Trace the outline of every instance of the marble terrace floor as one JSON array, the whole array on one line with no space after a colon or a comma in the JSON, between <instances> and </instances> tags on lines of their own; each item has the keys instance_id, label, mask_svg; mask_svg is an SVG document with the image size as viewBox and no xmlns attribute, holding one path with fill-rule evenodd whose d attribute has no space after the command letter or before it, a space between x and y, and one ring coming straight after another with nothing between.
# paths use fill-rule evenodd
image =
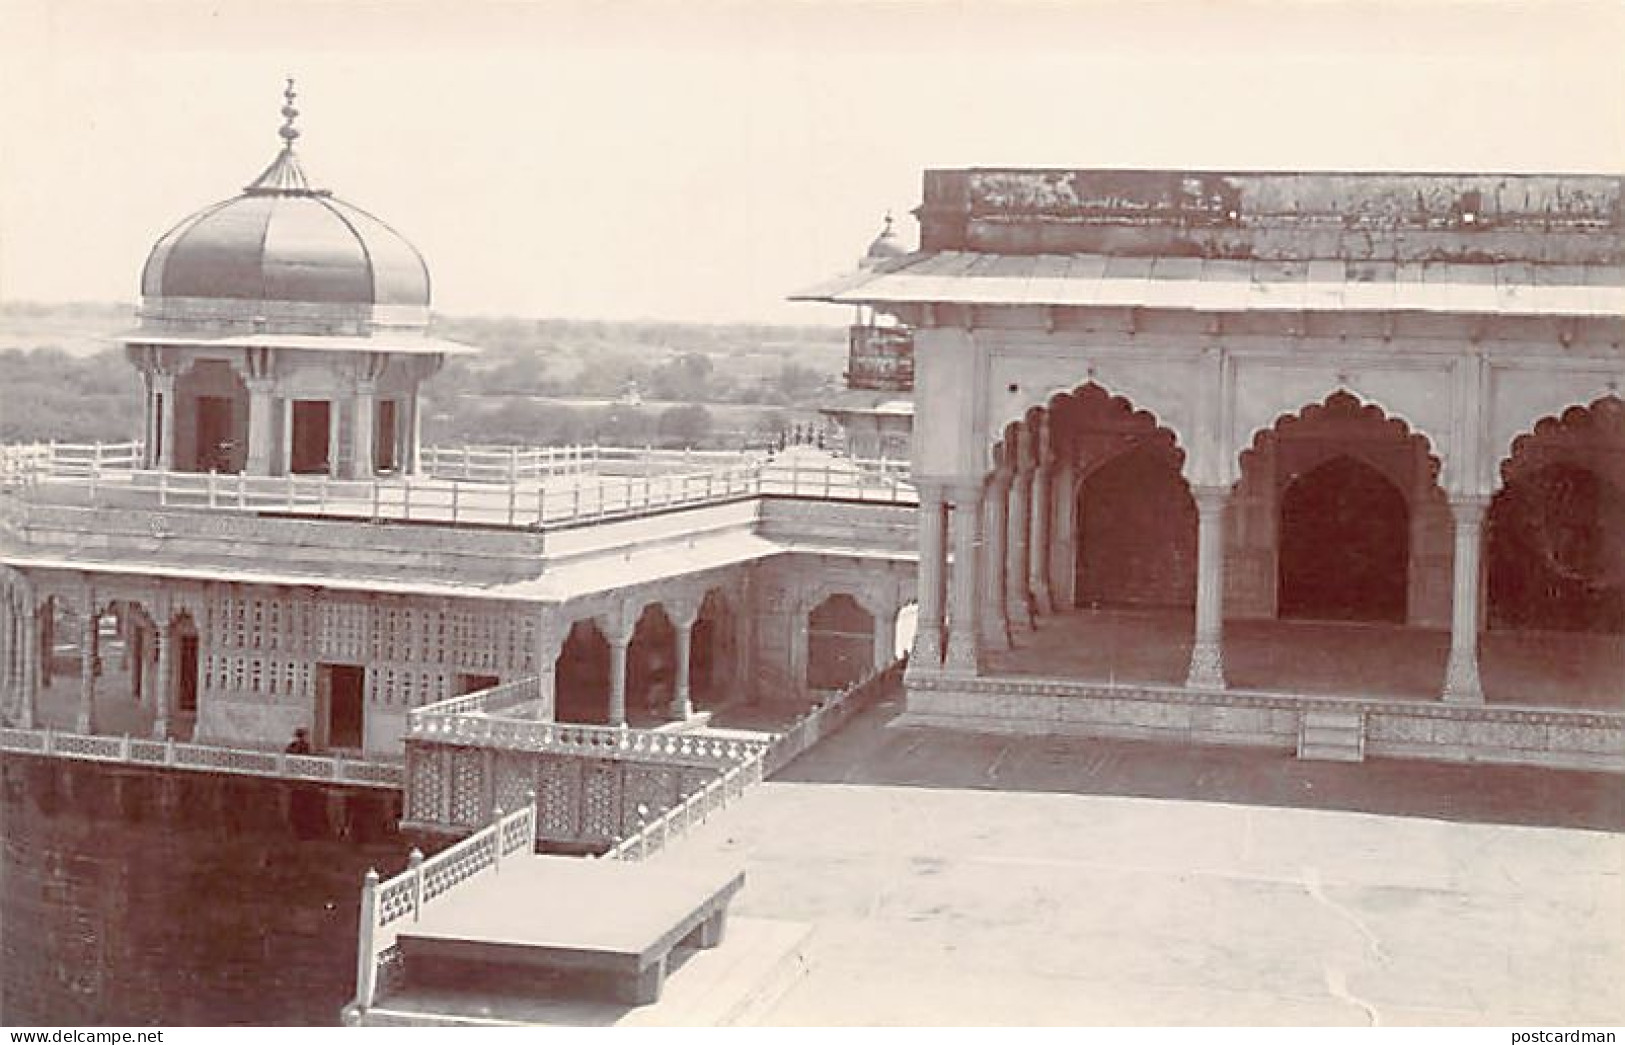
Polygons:
<instances>
[{"instance_id":1,"label":"marble terrace floor","mask_svg":"<svg viewBox=\"0 0 1625 1045\"><path fill-rule=\"evenodd\" d=\"M1223 654L1230 687L1310 694L1370 695L1436 701L1442 689L1449 644L1448 632L1382 624L1295 621L1227 621ZM1037 631L1015 633L1013 651L982 654L983 675L1023 675L1179 685L1185 680L1191 643L1192 615L1177 611L1079 610L1040 618ZM1480 635L1480 665L1487 703L1625 711L1625 635L1488 631Z\"/></svg>"}]
</instances>

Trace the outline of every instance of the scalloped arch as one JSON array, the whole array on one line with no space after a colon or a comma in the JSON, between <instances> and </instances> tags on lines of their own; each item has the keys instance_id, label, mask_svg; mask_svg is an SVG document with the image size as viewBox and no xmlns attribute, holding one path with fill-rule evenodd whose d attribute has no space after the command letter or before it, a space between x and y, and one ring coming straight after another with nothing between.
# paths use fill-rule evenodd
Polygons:
<instances>
[{"instance_id":1,"label":"scalloped arch","mask_svg":"<svg viewBox=\"0 0 1625 1045\"><path fill-rule=\"evenodd\" d=\"M989 452L991 467L997 467L1001 461L1012 429L1019 425L1030 423L1035 415L1053 417L1071 407L1067 404L1092 401L1123 412L1168 440L1178 463L1179 474L1188 481L1189 455L1178 431L1151 410L1139 406L1128 396L1115 392L1097 380L1090 379L1070 389L1063 388L1049 392L1041 404L1029 407L1019 417L1008 421L999 427Z\"/></svg>"},{"instance_id":2,"label":"scalloped arch","mask_svg":"<svg viewBox=\"0 0 1625 1045\"><path fill-rule=\"evenodd\" d=\"M1426 431L1418 429L1406 418L1389 410L1383 405L1340 387L1316 402L1310 402L1296 410L1278 414L1270 424L1252 429L1250 440L1235 454L1237 473L1229 482L1239 481L1246 463L1265 446L1265 441L1300 423L1321 420L1330 410L1354 408L1360 417L1382 423L1393 435L1419 445L1428 459L1434 482L1443 489L1445 461L1438 448ZM1339 452L1334 450L1328 451L1327 459Z\"/></svg>"},{"instance_id":3,"label":"scalloped arch","mask_svg":"<svg viewBox=\"0 0 1625 1045\"><path fill-rule=\"evenodd\" d=\"M1625 398L1616 392L1609 392L1583 404L1577 402L1566 407L1558 414L1545 414L1528 427L1516 433L1504 447L1498 447L1492 484L1496 490L1502 489L1515 471L1520 458L1526 456L1542 439L1563 430L1586 424L1600 424L1614 428L1625 441Z\"/></svg>"}]
</instances>

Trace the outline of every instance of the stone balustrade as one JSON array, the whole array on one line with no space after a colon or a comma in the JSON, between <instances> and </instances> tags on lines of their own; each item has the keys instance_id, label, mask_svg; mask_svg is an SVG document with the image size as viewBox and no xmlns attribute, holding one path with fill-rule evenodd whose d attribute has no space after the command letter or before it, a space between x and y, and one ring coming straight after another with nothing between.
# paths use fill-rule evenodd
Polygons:
<instances>
[{"instance_id":1,"label":"stone balustrade","mask_svg":"<svg viewBox=\"0 0 1625 1045\"><path fill-rule=\"evenodd\" d=\"M35 500L88 507L157 508L264 515L284 514L344 520L421 522L541 530L645 516L665 511L759 497L803 498L911 505L917 502L905 461L866 461L793 451L776 456L724 452L656 451L643 448L425 449L426 474L346 480L323 475L263 475L181 472L143 468L141 443L118 444L49 444L0 450L0 483L36 488Z\"/></svg>"},{"instance_id":2,"label":"stone balustrade","mask_svg":"<svg viewBox=\"0 0 1625 1045\"><path fill-rule=\"evenodd\" d=\"M404 768L400 762L375 761L341 756L299 755L260 749L247 749L123 736L102 736L44 729L0 728L0 751L142 766L337 783L396 789L404 786Z\"/></svg>"},{"instance_id":3,"label":"stone balustrade","mask_svg":"<svg viewBox=\"0 0 1625 1045\"><path fill-rule=\"evenodd\" d=\"M463 883L498 868L505 858L529 855L534 851L537 819L533 795L513 813L495 812L489 825L427 859L419 849L412 850L405 871L383 881L374 868L364 878L359 924L356 995L345 1013L345 1023L354 1023L381 992L387 992L390 977L399 967L400 956L395 940L401 923L417 920L426 906Z\"/></svg>"}]
</instances>

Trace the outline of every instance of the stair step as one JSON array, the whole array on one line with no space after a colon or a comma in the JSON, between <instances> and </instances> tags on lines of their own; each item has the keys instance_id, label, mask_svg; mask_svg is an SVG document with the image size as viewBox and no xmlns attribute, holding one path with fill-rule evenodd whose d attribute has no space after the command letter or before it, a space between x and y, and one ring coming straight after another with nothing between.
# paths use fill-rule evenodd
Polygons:
<instances>
[{"instance_id":1,"label":"stair step","mask_svg":"<svg viewBox=\"0 0 1625 1045\"><path fill-rule=\"evenodd\" d=\"M1334 742L1347 741L1358 743L1364 732L1358 728L1331 727L1317 726L1305 726L1300 732L1300 738L1305 741L1321 741Z\"/></svg>"},{"instance_id":2,"label":"stair step","mask_svg":"<svg viewBox=\"0 0 1625 1045\"><path fill-rule=\"evenodd\" d=\"M1364 721L1364 713L1357 711L1353 712L1314 710L1304 712L1302 722L1305 727L1313 726L1317 727L1363 729Z\"/></svg>"},{"instance_id":3,"label":"stair step","mask_svg":"<svg viewBox=\"0 0 1625 1045\"><path fill-rule=\"evenodd\" d=\"M1334 747L1318 745L1301 745L1297 756L1300 760L1315 761L1363 762L1363 752L1360 748L1344 747Z\"/></svg>"},{"instance_id":4,"label":"stair step","mask_svg":"<svg viewBox=\"0 0 1625 1045\"><path fill-rule=\"evenodd\" d=\"M1324 709L1311 709L1305 711L1300 719L1297 753L1300 760L1359 762L1364 761L1365 716L1362 710Z\"/></svg>"}]
</instances>

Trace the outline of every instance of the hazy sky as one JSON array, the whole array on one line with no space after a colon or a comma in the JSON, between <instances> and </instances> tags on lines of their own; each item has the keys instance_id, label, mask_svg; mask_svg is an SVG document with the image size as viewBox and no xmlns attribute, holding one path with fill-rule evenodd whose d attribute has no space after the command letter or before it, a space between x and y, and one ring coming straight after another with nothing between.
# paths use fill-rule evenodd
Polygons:
<instances>
[{"instance_id":1,"label":"hazy sky","mask_svg":"<svg viewBox=\"0 0 1625 1045\"><path fill-rule=\"evenodd\" d=\"M188 213L236 193L274 156L283 75L299 78L303 162L316 182L392 223L426 254L439 311L544 316L825 322L845 319L835 307L785 304L785 294L851 267L889 207L901 216L918 203L922 168L1002 165L1625 171L1625 4L1618 2L1247 2L714 2L663 3L311 2L0 0L0 299L134 300L140 267L153 240Z\"/></svg>"}]
</instances>

